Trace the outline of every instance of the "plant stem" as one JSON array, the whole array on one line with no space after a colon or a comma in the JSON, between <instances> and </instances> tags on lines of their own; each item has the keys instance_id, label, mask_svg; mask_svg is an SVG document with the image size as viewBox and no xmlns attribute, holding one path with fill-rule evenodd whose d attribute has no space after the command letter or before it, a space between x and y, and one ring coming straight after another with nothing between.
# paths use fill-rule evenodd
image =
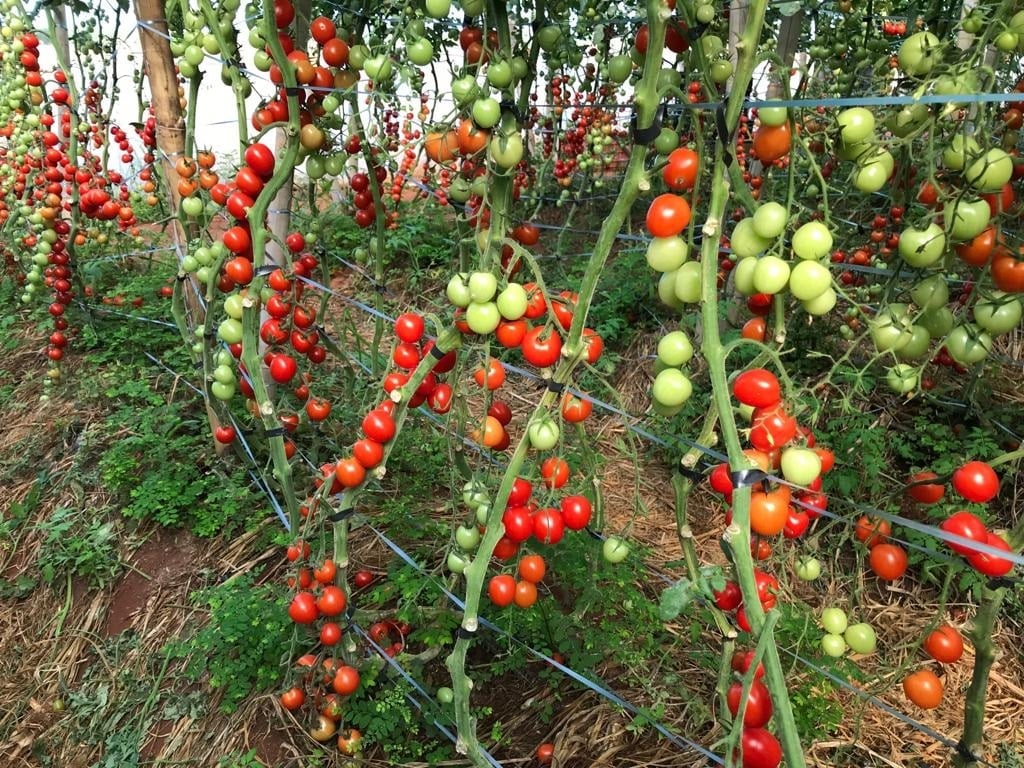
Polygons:
<instances>
[{"instance_id":1,"label":"plant stem","mask_svg":"<svg viewBox=\"0 0 1024 768\"><path fill-rule=\"evenodd\" d=\"M725 353L719 330L719 300L717 284L717 260L723 222L731 187L725 153L726 149L721 141L717 144L708 214L704 226L701 254L702 274L702 308L703 330L702 351L708 365L713 397L721 425L722 437L733 471L746 468L749 464L743 455L730 398L725 365ZM723 541L730 555L743 596L743 604L754 634L760 645L765 626L765 614L759 601L750 546L750 486L738 486L733 495L733 521L723 536ZM804 768L805 761L786 687L785 675L774 640L764 643L766 676L775 708L779 734L788 768ZM767 0L753 0L750 6L746 27L737 44L738 58L733 88L726 110L725 121L730 137L735 132L745 94L753 73L756 49L763 26Z\"/></svg>"},{"instance_id":2,"label":"plant stem","mask_svg":"<svg viewBox=\"0 0 1024 768\"><path fill-rule=\"evenodd\" d=\"M971 681L965 697L963 736L961 742L975 756L981 756L984 733L985 705L990 672L996 657L996 650L992 641L992 634L1007 588L988 589L986 586L983 590L982 601L975 616L973 629L969 634L974 646L975 658ZM956 765L963 768L976 765L979 761L958 754L955 761Z\"/></svg>"}]
</instances>

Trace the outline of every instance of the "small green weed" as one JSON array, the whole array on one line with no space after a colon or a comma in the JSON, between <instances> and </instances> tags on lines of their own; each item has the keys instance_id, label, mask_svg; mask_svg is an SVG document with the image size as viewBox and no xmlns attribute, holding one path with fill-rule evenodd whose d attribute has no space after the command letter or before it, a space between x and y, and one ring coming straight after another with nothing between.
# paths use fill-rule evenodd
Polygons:
<instances>
[{"instance_id":1,"label":"small green weed","mask_svg":"<svg viewBox=\"0 0 1024 768\"><path fill-rule=\"evenodd\" d=\"M79 510L66 507L57 507L47 520L38 526L43 536L38 558L39 570L44 581L49 584L67 574L87 579L92 586L101 588L115 579L123 568L123 563L117 551L118 533L116 525L100 511Z\"/></svg>"},{"instance_id":2,"label":"small green weed","mask_svg":"<svg viewBox=\"0 0 1024 768\"><path fill-rule=\"evenodd\" d=\"M271 689L280 680L283 668L282 664L289 651L294 626L288 617L284 587L273 583L255 586L250 575L246 574L235 579L203 590L193 595L193 601L209 609L209 622L191 638L172 642L167 648L172 658L185 659L184 674L192 680L207 679L211 688L224 690L221 711L232 713L246 696Z\"/></svg>"}]
</instances>

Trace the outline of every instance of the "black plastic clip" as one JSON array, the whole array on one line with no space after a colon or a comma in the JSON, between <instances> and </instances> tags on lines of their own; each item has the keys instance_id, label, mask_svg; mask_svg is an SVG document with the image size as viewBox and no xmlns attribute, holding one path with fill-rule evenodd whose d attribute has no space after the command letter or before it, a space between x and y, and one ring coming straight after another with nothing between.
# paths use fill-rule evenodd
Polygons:
<instances>
[{"instance_id":1,"label":"black plastic clip","mask_svg":"<svg viewBox=\"0 0 1024 768\"><path fill-rule=\"evenodd\" d=\"M440 361L446 357L447 353L440 350L438 346L435 344L430 347L430 352L431 356Z\"/></svg>"},{"instance_id":2,"label":"black plastic clip","mask_svg":"<svg viewBox=\"0 0 1024 768\"><path fill-rule=\"evenodd\" d=\"M733 161L732 150L731 152L732 135L727 126L725 107L727 96L724 97L715 110L715 120L718 138L723 148L725 162L727 166L731 165Z\"/></svg>"},{"instance_id":3,"label":"black plastic clip","mask_svg":"<svg viewBox=\"0 0 1024 768\"><path fill-rule=\"evenodd\" d=\"M978 757L962 739L955 745L955 752L966 761L972 763L978 761Z\"/></svg>"},{"instance_id":4,"label":"black plastic clip","mask_svg":"<svg viewBox=\"0 0 1024 768\"><path fill-rule=\"evenodd\" d=\"M731 473L730 478L734 488L739 488L749 486L753 486L763 481L770 476L762 470L753 468L739 470Z\"/></svg>"},{"instance_id":5,"label":"black plastic clip","mask_svg":"<svg viewBox=\"0 0 1024 768\"><path fill-rule=\"evenodd\" d=\"M331 515L327 516L327 520L333 523L337 523L341 522L355 514L355 507L351 507L347 509L339 511Z\"/></svg>"},{"instance_id":6,"label":"black plastic clip","mask_svg":"<svg viewBox=\"0 0 1024 768\"><path fill-rule=\"evenodd\" d=\"M186 281L189 277L188 273L184 272L179 272L176 276L177 281L182 282Z\"/></svg>"},{"instance_id":7,"label":"black plastic clip","mask_svg":"<svg viewBox=\"0 0 1024 768\"><path fill-rule=\"evenodd\" d=\"M513 115L517 122L517 123L521 124L525 122L524 118L517 105L512 100L504 100L500 102L500 109L502 114L508 113Z\"/></svg>"},{"instance_id":8,"label":"black plastic clip","mask_svg":"<svg viewBox=\"0 0 1024 768\"><path fill-rule=\"evenodd\" d=\"M266 264L256 269L254 273L254 277L267 277L278 269L280 268L275 264Z\"/></svg>"},{"instance_id":9,"label":"black plastic clip","mask_svg":"<svg viewBox=\"0 0 1024 768\"><path fill-rule=\"evenodd\" d=\"M682 476L695 483L701 483L705 478L705 474L700 468L692 467L688 467L680 464L676 467L676 471Z\"/></svg>"},{"instance_id":10,"label":"black plastic clip","mask_svg":"<svg viewBox=\"0 0 1024 768\"><path fill-rule=\"evenodd\" d=\"M284 87L283 90L286 96L298 96L302 94L304 90L301 86L296 86L292 87Z\"/></svg>"},{"instance_id":11,"label":"black plastic clip","mask_svg":"<svg viewBox=\"0 0 1024 768\"><path fill-rule=\"evenodd\" d=\"M630 121L630 128L632 137L635 143L643 145L651 144L660 134L665 111L665 104L659 104L651 125L645 128L639 128L637 125L637 114L635 108Z\"/></svg>"},{"instance_id":12,"label":"black plastic clip","mask_svg":"<svg viewBox=\"0 0 1024 768\"><path fill-rule=\"evenodd\" d=\"M460 626L456 631L455 635L457 640L467 639L465 640L473 639L476 635L476 630L470 630L463 626Z\"/></svg>"},{"instance_id":13,"label":"black plastic clip","mask_svg":"<svg viewBox=\"0 0 1024 768\"><path fill-rule=\"evenodd\" d=\"M281 436L285 434L287 430L282 426L264 430L264 437L271 438Z\"/></svg>"},{"instance_id":14,"label":"black plastic clip","mask_svg":"<svg viewBox=\"0 0 1024 768\"><path fill-rule=\"evenodd\" d=\"M986 584L987 589L994 590L1004 588L1015 588L1021 585L1023 582L1017 579L1013 579L1003 576L1003 577L990 578Z\"/></svg>"},{"instance_id":15,"label":"black plastic clip","mask_svg":"<svg viewBox=\"0 0 1024 768\"><path fill-rule=\"evenodd\" d=\"M687 29L687 36L691 43L696 42L709 26L707 23L699 23L695 26Z\"/></svg>"},{"instance_id":16,"label":"black plastic clip","mask_svg":"<svg viewBox=\"0 0 1024 768\"><path fill-rule=\"evenodd\" d=\"M560 394L564 391L565 387L565 383L558 382L553 379L548 379L546 382L546 389L551 392L555 393L556 395Z\"/></svg>"}]
</instances>

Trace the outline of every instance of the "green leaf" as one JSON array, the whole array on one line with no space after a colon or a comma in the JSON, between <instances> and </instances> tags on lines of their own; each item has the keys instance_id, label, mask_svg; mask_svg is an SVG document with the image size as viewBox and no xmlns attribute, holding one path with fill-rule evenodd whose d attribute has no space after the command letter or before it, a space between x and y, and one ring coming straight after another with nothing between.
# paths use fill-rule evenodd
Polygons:
<instances>
[{"instance_id":1,"label":"green leaf","mask_svg":"<svg viewBox=\"0 0 1024 768\"><path fill-rule=\"evenodd\" d=\"M659 603L659 617L665 621L674 620L689 604L693 598L692 584L689 579L683 578L674 585L667 588L662 592Z\"/></svg>"}]
</instances>

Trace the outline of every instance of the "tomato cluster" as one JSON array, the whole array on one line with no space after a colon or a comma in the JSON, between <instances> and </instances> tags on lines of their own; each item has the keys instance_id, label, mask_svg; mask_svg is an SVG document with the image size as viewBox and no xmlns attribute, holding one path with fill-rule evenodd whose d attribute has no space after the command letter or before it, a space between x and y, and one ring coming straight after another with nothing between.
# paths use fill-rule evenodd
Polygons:
<instances>
[{"instance_id":1,"label":"tomato cluster","mask_svg":"<svg viewBox=\"0 0 1024 768\"><path fill-rule=\"evenodd\" d=\"M763 681L765 672L762 664L758 663L745 697L743 678L749 675L755 656L754 651L735 651L731 663L734 678L727 690L726 703L729 711L734 718L738 717L742 707L743 713L742 728L739 748L736 756L744 768L778 768L782 759L781 745L773 734L766 727L771 719L774 708L770 691Z\"/></svg>"}]
</instances>

